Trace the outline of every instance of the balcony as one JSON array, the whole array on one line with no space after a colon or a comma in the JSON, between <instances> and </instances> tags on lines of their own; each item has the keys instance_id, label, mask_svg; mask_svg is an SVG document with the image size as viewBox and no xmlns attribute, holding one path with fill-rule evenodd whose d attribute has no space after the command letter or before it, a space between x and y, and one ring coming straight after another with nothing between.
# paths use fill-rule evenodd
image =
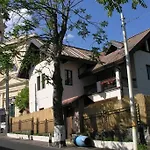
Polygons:
<instances>
[{"instance_id":1,"label":"balcony","mask_svg":"<svg viewBox=\"0 0 150 150\"><path fill-rule=\"evenodd\" d=\"M89 95L88 97L93 101L95 102L105 100L105 99L116 98L121 99L121 89L119 85L117 88L117 85L116 78L114 77L110 78L109 78L102 81L98 81L98 82L85 87L84 88L85 94Z\"/></svg>"},{"instance_id":2,"label":"balcony","mask_svg":"<svg viewBox=\"0 0 150 150\"><path fill-rule=\"evenodd\" d=\"M84 93L88 95L98 92L102 92L112 89L116 87L116 78L114 77L110 78L109 78L102 81L96 82L98 83L94 83L90 85L84 87Z\"/></svg>"},{"instance_id":3,"label":"balcony","mask_svg":"<svg viewBox=\"0 0 150 150\"><path fill-rule=\"evenodd\" d=\"M103 91L109 90L116 87L116 78L114 77L110 78L109 78L100 82L102 90Z\"/></svg>"}]
</instances>

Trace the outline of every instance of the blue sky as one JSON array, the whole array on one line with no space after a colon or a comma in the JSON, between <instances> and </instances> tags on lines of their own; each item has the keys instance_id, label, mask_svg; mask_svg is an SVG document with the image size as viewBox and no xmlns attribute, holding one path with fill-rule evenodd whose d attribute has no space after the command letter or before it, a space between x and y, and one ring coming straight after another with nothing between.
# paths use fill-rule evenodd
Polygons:
<instances>
[{"instance_id":1,"label":"blue sky","mask_svg":"<svg viewBox=\"0 0 150 150\"><path fill-rule=\"evenodd\" d=\"M91 0L84 0L82 6L88 10L88 14L89 12L92 16L94 21L95 19L96 21L100 20L102 21L104 20L108 21L109 24L106 30L108 37L109 40L115 40L122 41L122 33L121 26L120 15L116 12L113 13L112 17L108 17L107 15L107 11L104 10L103 6L100 5L95 2L97 1ZM131 3L124 5L123 6L123 10L126 20L126 22L128 22L126 26L127 32L127 36L130 37L136 34L149 28L150 28L150 0L145 0L146 4L147 4L148 8L143 8L140 6L138 6L136 10L133 10L131 7ZM85 40L83 40L79 37L77 36L76 32L71 32L73 33L68 33L70 37L71 38L68 38L70 46L71 45L72 45L83 48L90 49L92 46L93 41L92 40L90 37ZM134 19L138 17L140 18L136 19Z\"/></svg>"}]
</instances>

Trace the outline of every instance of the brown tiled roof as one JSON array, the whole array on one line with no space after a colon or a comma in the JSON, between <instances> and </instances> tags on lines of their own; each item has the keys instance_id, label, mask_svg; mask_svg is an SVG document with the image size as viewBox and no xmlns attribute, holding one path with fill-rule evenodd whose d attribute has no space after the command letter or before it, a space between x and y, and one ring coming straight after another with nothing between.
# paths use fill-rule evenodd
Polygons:
<instances>
[{"instance_id":1,"label":"brown tiled roof","mask_svg":"<svg viewBox=\"0 0 150 150\"><path fill-rule=\"evenodd\" d=\"M123 43L118 41L112 40L111 43L118 48L122 48L123 47Z\"/></svg>"},{"instance_id":2,"label":"brown tiled roof","mask_svg":"<svg viewBox=\"0 0 150 150\"><path fill-rule=\"evenodd\" d=\"M89 50L85 49L72 46L64 45L64 48L61 55L64 56L75 58L86 60L93 61L91 58L92 58L91 55L92 57L92 52ZM43 41L38 39L36 39L37 41L41 43L42 46L43 42Z\"/></svg>"},{"instance_id":3,"label":"brown tiled roof","mask_svg":"<svg viewBox=\"0 0 150 150\"><path fill-rule=\"evenodd\" d=\"M124 51L124 47L122 48L117 50L105 56L100 56L100 59L102 63L98 63L93 69L93 71L99 71L97 70L101 69L101 67L105 66L114 62L116 62L124 58L125 54ZM138 34L131 37L127 40L128 44L128 50L130 51L144 38L150 31L150 29L147 30L142 32Z\"/></svg>"},{"instance_id":4,"label":"brown tiled roof","mask_svg":"<svg viewBox=\"0 0 150 150\"><path fill-rule=\"evenodd\" d=\"M92 52L89 50L87 50L75 47L71 46L64 46L64 50L62 51L62 55L71 57L80 59L89 60L90 61L91 60L92 62L91 58Z\"/></svg>"}]
</instances>

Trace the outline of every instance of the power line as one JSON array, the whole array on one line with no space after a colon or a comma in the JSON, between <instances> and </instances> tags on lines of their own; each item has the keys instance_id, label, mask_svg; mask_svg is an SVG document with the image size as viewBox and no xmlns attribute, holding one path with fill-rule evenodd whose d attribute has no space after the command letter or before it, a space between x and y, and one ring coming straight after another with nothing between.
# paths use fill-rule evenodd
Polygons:
<instances>
[{"instance_id":1,"label":"power line","mask_svg":"<svg viewBox=\"0 0 150 150\"><path fill-rule=\"evenodd\" d=\"M150 11L146 12L148 13L143 13L143 14L137 17L130 19L127 21L126 20L126 24L130 23L131 22L141 18L142 17L144 17L150 14Z\"/></svg>"}]
</instances>

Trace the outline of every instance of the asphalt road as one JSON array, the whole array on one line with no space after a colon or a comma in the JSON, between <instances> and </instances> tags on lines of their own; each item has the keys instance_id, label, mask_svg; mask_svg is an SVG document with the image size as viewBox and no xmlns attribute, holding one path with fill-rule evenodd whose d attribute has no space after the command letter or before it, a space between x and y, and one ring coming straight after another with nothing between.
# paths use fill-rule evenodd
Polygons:
<instances>
[{"instance_id":1,"label":"asphalt road","mask_svg":"<svg viewBox=\"0 0 150 150\"><path fill-rule=\"evenodd\" d=\"M49 150L47 149L52 150L60 150L59 148L49 147L48 148L48 143L42 142L33 141L17 139L13 139L3 136L0 135L0 150ZM73 147L64 147L66 148L62 148L62 150L90 150L88 149L93 150L101 150L103 149L95 148L89 148Z\"/></svg>"},{"instance_id":2,"label":"asphalt road","mask_svg":"<svg viewBox=\"0 0 150 150\"><path fill-rule=\"evenodd\" d=\"M51 148L47 146L47 143L41 142L37 142L25 140L12 139L2 136L0 136L0 150L49 150L47 149L52 150L59 150L56 148L51 147Z\"/></svg>"}]
</instances>

